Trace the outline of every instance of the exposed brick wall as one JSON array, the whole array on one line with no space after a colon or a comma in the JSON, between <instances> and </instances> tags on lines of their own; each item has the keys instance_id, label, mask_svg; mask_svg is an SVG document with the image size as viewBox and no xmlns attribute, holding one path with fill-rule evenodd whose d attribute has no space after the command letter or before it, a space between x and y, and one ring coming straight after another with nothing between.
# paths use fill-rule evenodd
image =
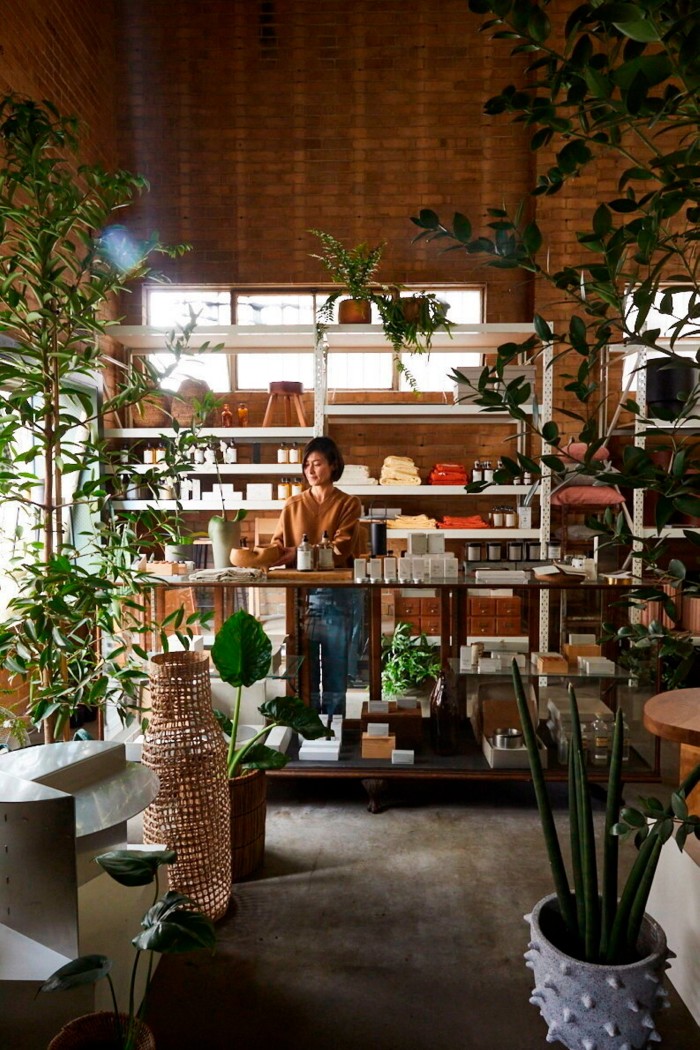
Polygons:
<instances>
[{"instance_id":1,"label":"exposed brick wall","mask_svg":"<svg viewBox=\"0 0 700 1050\"><path fill-rule=\"evenodd\" d=\"M82 159L113 167L116 162L116 117L120 87L116 70L115 15L114 0L16 0L5 0L2 5L0 24L0 95L15 92L38 100L46 99L52 102L63 115L77 115L84 124Z\"/></svg>"},{"instance_id":2,"label":"exposed brick wall","mask_svg":"<svg viewBox=\"0 0 700 1050\"><path fill-rule=\"evenodd\" d=\"M480 34L464 0L383 0L379 4L365 0L265 0L259 3L200 2L194 19L189 0L119 0L124 35L120 41L124 103L120 110L123 164L148 176L153 190L137 210L142 231L156 228L167 241L191 241L195 251L167 268L177 281L252 283L322 282L328 278L310 254L318 246L308 227L325 229L349 244L388 242L380 276L385 280L424 282L485 280L485 271L459 253L440 254L435 247L411 244L415 229L408 219L422 207L433 207L449 219L456 208L480 215L492 201L515 203L527 189L531 159L520 127L484 117L481 103L512 75L507 58ZM529 311L526 285L511 275L489 271L488 320L521 320Z\"/></svg>"}]
</instances>

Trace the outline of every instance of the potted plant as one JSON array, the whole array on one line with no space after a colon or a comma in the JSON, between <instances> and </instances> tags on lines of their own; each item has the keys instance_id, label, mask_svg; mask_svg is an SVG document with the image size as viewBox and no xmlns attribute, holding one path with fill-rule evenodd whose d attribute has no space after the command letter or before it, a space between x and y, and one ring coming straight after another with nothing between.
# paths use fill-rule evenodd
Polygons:
<instances>
[{"instance_id":1,"label":"potted plant","mask_svg":"<svg viewBox=\"0 0 700 1050\"><path fill-rule=\"evenodd\" d=\"M288 760L286 755L266 746L264 742L270 731L277 726L290 727L307 739L317 739L327 734L319 715L298 697L283 696L265 701L258 709L266 721L264 728L250 738L239 743L238 739L242 690L265 678L270 668L272 647L270 639L259 621L245 610L239 610L226 620L216 634L210 656L223 681L235 688L236 692L230 720L218 714L220 723L229 736L227 763L231 803L232 876L234 881L251 873L261 862L264 850L266 785L265 770L284 767Z\"/></svg>"},{"instance_id":2,"label":"potted plant","mask_svg":"<svg viewBox=\"0 0 700 1050\"><path fill-rule=\"evenodd\" d=\"M155 239L139 244L113 222L113 211L124 208L147 187L144 179L122 171L112 173L80 163L77 121L61 116L52 105L8 96L0 101L0 277L3 289L0 311L0 388L3 392L0 440L0 502L16 511L18 523L12 536L6 593L10 595L0 625L0 665L26 690L31 721L44 723L46 742L63 735L77 706L98 707L113 699L123 715L138 700L145 673L141 656L126 643L126 635L147 627L124 611L137 607L148 578L137 565L138 555L157 549L178 529L176 518L144 512L138 523L127 518L117 529L109 519L110 481L104 467L112 461L118 474L128 473L101 436L103 426L152 390L152 374L106 359L100 338L109 333L117 297L133 280L146 278L152 253L179 254L185 248L167 249ZM178 355L186 343L188 330L168 348ZM110 374L103 397L102 378Z\"/></svg>"},{"instance_id":3,"label":"potted plant","mask_svg":"<svg viewBox=\"0 0 700 1050\"><path fill-rule=\"evenodd\" d=\"M153 903L141 921L142 931L131 940L136 952L130 976L128 1005L126 1011L120 1011L111 975L112 961L104 955L89 955L80 957L61 967L45 981L40 990L46 992L68 989L95 982L105 976L109 983L113 1004L113 1011L85 1015L69 1023L51 1042L49 1050L94 1050L98 1047L108 1050L150 1050L156 1046L151 1033L144 1020L153 966L153 953L170 954L214 948L216 936L212 922L199 912L190 908L193 902L186 896L169 890L159 898L158 871L161 865L173 863L176 859L175 851L115 850L95 857L96 861L116 882L126 886L144 886L156 882ZM140 1004L136 1005L136 984L142 952L149 952L148 967L145 988Z\"/></svg>"},{"instance_id":4,"label":"potted plant","mask_svg":"<svg viewBox=\"0 0 700 1050\"><path fill-rule=\"evenodd\" d=\"M418 687L432 682L441 671L440 651L439 646L430 642L425 634L411 635L411 623L400 621L396 624L392 637L382 637L382 666L381 677L382 693L390 697L401 696Z\"/></svg>"},{"instance_id":5,"label":"potted plant","mask_svg":"<svg viewBox=\"0 0 700 1050\"><path fill-rule=\"evenodd\" d=\"M327 322L332 321L334 304L344 293L351 297L340 302L338 312L338 323L371 323L371 302L377 302L378 287L373 281L385 247L384 242L372 248L365 241L352 248L347 248L332 235L312 228L310 232L321 240L322 254L312 253L312 257L319 260L330 275L334 283L342 285L342 290L330 294L319 311L319 320Z\"/></svg>"},{"instance_id":6,"label":"potted plant","mask_svg":"<svg viewBox=\"0 0 700 1050\"><path fill-rule=\"evenodd\" d=\"M401 286L392 286L375 299L385 335L391 344L394 352L394 359L399 372L403 373L414 391L416 387L414 378L401 358L401 351L407 351L413 354L428 354L432 346L432 338L435 332L441 329L450 333L451 323L447 319L448 304L433 293L424 292L406 296L400 294Z\"/></svg>"},{"instance_id":7,"label":"potted plant","mask_svg":"<svg viewBox=\"0 0 700 1050\"><path fill-rule=\"evenodd\" d=\"M555 891L536 904L530 916L531 940L525 959L534 972L536 986L530 1001L537 1005L549 1026L548 1041L559 1040L572 1050L603 1045L620 1050L624 1046L647 1046L647 1040L656 1038L652 1015L663 997L662 977L669 954L662 929L644 912L662 846L674 833L680 849L690 831L700 838L700 817L689 816L685 798L700 780L700 764L683 781L668 807L652 797L644 802L643 811L622 805L622 781L624 732L622 709L617 710L612 744L603 840L603 869L598 880L595 833L578 709L574 692L570 687L572 725L568 759L569 817L573 881L569 881L542 769L537 742L519 669L513 662L513 680ZM621 887L618 869L618 838L634 835L638 849L637 857Z\"/></svg>"}]
</instances>

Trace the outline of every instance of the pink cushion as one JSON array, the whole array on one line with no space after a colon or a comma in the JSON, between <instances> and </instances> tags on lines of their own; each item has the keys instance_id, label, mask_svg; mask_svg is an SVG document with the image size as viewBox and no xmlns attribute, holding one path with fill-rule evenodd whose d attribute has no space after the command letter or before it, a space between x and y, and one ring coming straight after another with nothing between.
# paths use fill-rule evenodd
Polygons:
<instances>
[{"instance_id":1,"label":"pink cushion","mask_svg":"<svg viewBox=\"0 0 700 1050\"><path fill-rule=\"evenodd\" d=\"M551 502L552 506L574 506L603 507L620 505L625 502L624 497L614 488L610 486L593 486L567 487L556 492L552 495Z\"/></svg>"},{"instance_id":2,"label":"pink cushion","mask_svg":"<svg viewBox=\"0 0 700 1050\"><path fill-rule=\"evenodd\" d=\"M589 446L583 442L568 442L570 443L559 451L560 458L565 462L582 462L585 460L587 451ZM591 461L603 461L610 458L609 450L605 446L601 446L591 457Z\"/></svg>"}]
</instances>

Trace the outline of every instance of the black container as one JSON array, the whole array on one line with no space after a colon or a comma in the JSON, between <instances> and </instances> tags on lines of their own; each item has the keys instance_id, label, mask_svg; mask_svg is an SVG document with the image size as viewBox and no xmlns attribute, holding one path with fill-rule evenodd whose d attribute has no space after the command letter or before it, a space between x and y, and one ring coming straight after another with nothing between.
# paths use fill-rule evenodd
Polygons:
<instances>
[{"instance_id":1,"label":"black container","mask_svg":"<svg viewBox=\"0 0 700 1050\"><path fill-rule=\"evenodd\" d=\"M371 552L373 557L386 555L387 551L387 526L385 521L370 521L371 545Z\"/></svg>"},{"instance_id":2,"label":"black container","mask_svg":"<svg viewBox=\"0 0 700 1050\"><path fill-rule=\"evenodd\" d=\"M459 747L459 710L456 692L456 684L453 675L442 670L439 674L430 697L430 727L431 745L433 752L437 755L447 756L457 754Z\"/></svg>"},{"instance_id":3,"label":"black container","mask_svg":"<svg viewBox=\"0 0 700 1050\"><path fill-rule=\"evenodd\" d=\"M647 401L647 411L650 416L655 416L658 410L675 418L681 413L683 404L700 378L700 370L690 362L686 365L663 357L648 361L646 365Z\"/></svg>"}]
</instances>

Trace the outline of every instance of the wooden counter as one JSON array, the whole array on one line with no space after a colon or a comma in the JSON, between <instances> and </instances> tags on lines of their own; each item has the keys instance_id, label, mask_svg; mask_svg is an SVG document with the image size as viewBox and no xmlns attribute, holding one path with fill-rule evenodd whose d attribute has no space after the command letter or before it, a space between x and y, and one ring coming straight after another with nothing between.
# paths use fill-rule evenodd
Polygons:
<instances>
[{"instance_id":1,"label":"wooden counter","mask_svg":"<svg viewBox=\"0 0 700 1050\"><path fill-rule=\"evenodd\" d=\"M645 703L644 710L643 723L646 729L661 738L680 744L680 775L681 781L700 761L700 688L689 688L668 691L653 696ZM700 815L700 785L688 797L689 810Z\"/></svg>"}]
</instances>

